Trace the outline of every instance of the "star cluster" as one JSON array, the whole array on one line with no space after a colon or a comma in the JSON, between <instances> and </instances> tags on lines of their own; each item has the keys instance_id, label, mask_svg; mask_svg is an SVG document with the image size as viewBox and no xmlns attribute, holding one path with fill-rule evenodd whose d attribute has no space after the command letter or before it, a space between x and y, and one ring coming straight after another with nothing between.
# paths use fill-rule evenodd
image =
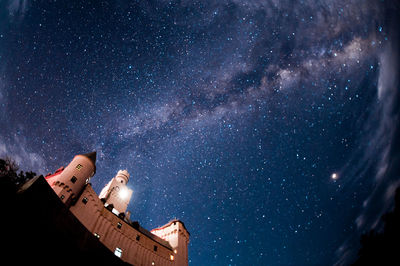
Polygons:
<instances>
[{"instance_id":1,"label":"star cluster","mask_svg":"<svg viewBox=\"0 0 400 266\"><path fill-rule=\"evenodd\" d=\"M398 133L398 37L396 31L396 6L382 1L249 1L238 0L220 1L52 1L8 0L0 4L0 156L12 156L23 169L45 174L69 162L75 154L97 151L97 173L91 181L97 193L121 169L127 169L132 176L129 186L134 191L129 208L133 218L149 229L162 225L174 217L183 220L190 233L189 265L324 265L354 259L359 234L376 226L378 217L389 207L399 176L390 166L396 151L393 143Z\"/></svg>"}]
</instances>

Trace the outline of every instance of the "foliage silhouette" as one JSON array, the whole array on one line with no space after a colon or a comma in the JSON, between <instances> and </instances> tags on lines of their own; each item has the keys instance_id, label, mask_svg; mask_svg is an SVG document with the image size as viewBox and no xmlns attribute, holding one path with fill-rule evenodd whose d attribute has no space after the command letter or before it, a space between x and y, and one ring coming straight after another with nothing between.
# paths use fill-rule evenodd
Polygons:
<instances>
[{"instance_id":1,"label":"foliage silhouette","mask_svg":"<svg viewBox=\"0 0 400 266\"><path fill-rule=\"evenodd\" d=\"M3 184L7 184L10 186L14 186L14 190L15 189L20 185L24 184L27 181L31 179L36 176L36 173L35 173L31 171L25 173L22 171L18 172L19 168L16 162L12 159L8 157L4 158L6 159L0 159L0 182Z\"/></svg>"},{"instance_id":2,"label":"foliage silhouette","mask_svg":"<svg viewBox=\"0 0 400 266\"><path fill-rule=\"evenodd\" d=\"M383 215L381 219L384 225L383 230L380 232L372 230L361 236L361 247L359 251L357 260L352 265L400 265L400 254L399 250L400 246L400 187L397 187L395 195L395 206L393 211Z\"/></svg>"}]
</instances>

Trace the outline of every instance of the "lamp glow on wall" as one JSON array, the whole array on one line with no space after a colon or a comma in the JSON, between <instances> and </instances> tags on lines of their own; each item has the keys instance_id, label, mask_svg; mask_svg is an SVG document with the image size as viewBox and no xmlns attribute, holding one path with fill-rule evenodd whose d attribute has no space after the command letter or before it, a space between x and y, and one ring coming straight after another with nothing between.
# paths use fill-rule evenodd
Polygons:
<instances>
[{"instance_id":1,"label":"lamp glow on wall","mask_svg":"<svg viewBox=\"0 0 400 266\"><path fill-rule=\"evenodd\" d=\"M117 193L119 193L119 197L124 200L125 199L130 195L128 194L130 194L128 189L124 188L123 188Z\"/></svg>"}]
</instances>

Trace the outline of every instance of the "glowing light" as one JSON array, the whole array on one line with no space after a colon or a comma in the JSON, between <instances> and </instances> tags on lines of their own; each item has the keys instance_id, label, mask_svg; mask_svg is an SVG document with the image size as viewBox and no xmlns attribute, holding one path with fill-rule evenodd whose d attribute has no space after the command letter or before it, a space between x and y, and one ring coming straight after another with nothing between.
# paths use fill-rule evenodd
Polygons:
<instances>
[{"instance_id":1,"label":"glowing light","mask_svg":"<svg viewBox=\"0 0 400 266\"><path fill-rule=\"evenodd\" d=\"M119 196L121 199L125 199L129 196L129 192L128 189L121 189L119 192Z\"/></svg>"},{"instance_id":2,"label":"glowing light","mask_svg":"<svg viewBox=\"0 0 400 266\"><path fill-rule=\"evenodd\" d=\"M331 177L333 180L337 180L338 178L338 174L337 173L333 173L331 176Z\"/></svg>"},{"instance_id":3,"label":"glowing light","mask_svg":"<svg viewBox=\"0 0 400 266\"><path fill-rule=\"evenodd\" d=\"M171 254L170 256L170 260L173 261L174 260L174 256Z\"/></svg>"}]
</instances>

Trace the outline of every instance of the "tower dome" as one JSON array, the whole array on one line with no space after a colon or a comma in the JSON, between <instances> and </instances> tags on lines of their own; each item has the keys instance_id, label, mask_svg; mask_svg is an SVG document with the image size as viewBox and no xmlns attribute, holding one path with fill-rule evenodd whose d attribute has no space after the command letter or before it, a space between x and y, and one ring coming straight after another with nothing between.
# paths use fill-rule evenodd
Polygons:
<instances>
[{"instance_id":1,"label":"tower dome","mask_svg":"<svg viewBox=\"0 0 400 266\"><path fill-rule=\"evenodd\" d=\"M130 176L130 175L127 170L120 170L117 172L117 176L116 174L115 179L119 182L123 184L127 184L129 180Z\"/></svg>"}]
</instances>

